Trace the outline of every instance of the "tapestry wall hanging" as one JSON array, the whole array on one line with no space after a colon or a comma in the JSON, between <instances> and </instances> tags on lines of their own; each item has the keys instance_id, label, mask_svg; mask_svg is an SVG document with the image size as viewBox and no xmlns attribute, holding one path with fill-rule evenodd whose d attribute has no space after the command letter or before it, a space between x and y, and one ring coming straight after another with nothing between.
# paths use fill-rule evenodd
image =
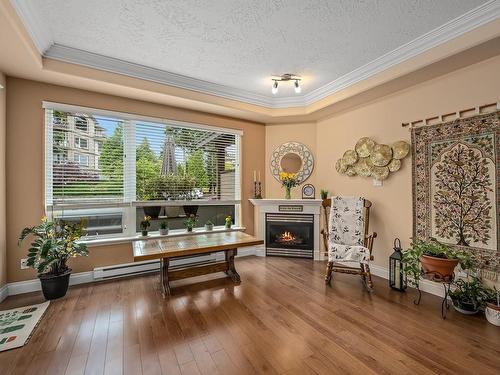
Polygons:
<instances>
[{"instance_id":1,"label":"tapestry wall hanging","mask_svg":"<svg viewBox=\"0 0 500 375\"><path fill-rule=\"evenodd\" d=\"M500 213L499 209L500 163L499 149L500 133L500 111L429 126L414 127L412 131L414 238L425 239L432 237L451 246L468 249L479 258L484 266L483 276L496 280L500 271L500 261L499 242L500 238L498 217Z\"/></svg>"}]
</instances>

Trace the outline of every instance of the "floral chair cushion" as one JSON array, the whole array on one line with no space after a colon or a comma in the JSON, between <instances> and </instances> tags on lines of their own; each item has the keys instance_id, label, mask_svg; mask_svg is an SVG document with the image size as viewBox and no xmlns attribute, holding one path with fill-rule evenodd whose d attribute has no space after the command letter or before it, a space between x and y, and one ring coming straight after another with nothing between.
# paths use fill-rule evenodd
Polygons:
<instances>
[{"instance_id":1,"label":"floral chair cushion","mask_svg":"<svg viewBox=\"0 0 500 375\"><path fill-rule=\"evenodd\" d=\"M332 203L330 214L329 231L329 250L328 255L329 261L338 262L356 262L368 264L369 260L369 250L364 245L364 198L360 197L350 197L334 196L331 201Z\"/></svg>"}]
</instances>

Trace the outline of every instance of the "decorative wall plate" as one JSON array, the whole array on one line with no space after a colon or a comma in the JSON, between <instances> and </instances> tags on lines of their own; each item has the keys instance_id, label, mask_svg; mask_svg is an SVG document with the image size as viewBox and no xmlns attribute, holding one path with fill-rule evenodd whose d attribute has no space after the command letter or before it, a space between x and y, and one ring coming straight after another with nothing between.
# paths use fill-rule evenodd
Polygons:
<instances>
[{"instance_id":1,"label":"decorative wall plate","mask_svg":"<svg viewBox=\"0 0 500 375\"><path fill-rule=\"evenodd\" d=\"M401 160L397 159L392 159L388 166L387 166L390 172L395 172L399 170L401 166Z\"/></svg>"},{"instance_id":2,"label":"decorative wall plate","mask_svg":"<svg viewBox=\"0 0 500 375\"><path fill-rule=\"evenodd\" d=\"M369 158L359 158L357 162L353 167L357 174L358 175L364 177L369 177L371 174L371 168L372 164Z\"/></svg>"},{"instance_id":3,"label":"decorative wall plate","mask_svg":"<svg viewBox=\"0 0 500 375\"><path fill-rule=\"evenodd\" d=\"M373 166L372 165L371 171L371 175L374 179L379 180L384 180L388 177L390 172L388 167L384 166L385 167Z\"/></svg>"},{"instance_id":4,"label":"decorative wall plate","mask_svg":"<svg viewBox=\"0 0 500 375\"><path fill-rule=\"evenodd\" d=\"M314 158L310 150L304 144L297 142L287 142L275 149L272 154L270 160L270 170L275 179L279 181L279 174L282 170L281 161L288 154L295 154L299 156L302 162L300 169L296 172L298 180L301 184L309 178L313 171L314 165Z\"/></svg>"},{"instance_id":5,"label":"decorative wall plate","mask_svg":"<svg viewBox=\"0 0 500 375\"><path fill-rule=\"evenodd\" d=\"M372 139L367 137L362 137L364 138L359 139L355 146L355 150L359 156L363 158L366 157L370 156L376 144Z\"/></svg>"},{"instance_id":6,"label":"decorative wall plate","mask_svg":"<svg viewBox=\"0 0 500 375\"><path fill-rule=\"evenodd\" d=\"M344 174L346 172L347 168L347 166L343 163L342 159L338 159L336 162L335 167L336 171L341 174Z\"/></svg>"},{"instance_id":7,"label":"decorative wall plate","mask_svg":"<svg viewBox=\"0 0 500 375\"><path fill-rule=\"evenodd\" d=\"M302 188L302 199L314 199L315 197L315 187L311 184L305 184Z\"/></svg>"},{"instance_id":8,"label":"decorative wall plate","mask_svg":"<svg viewBox=\"0 0 500 375\"><path fill-rule=\"evenodd\" d=\"M392 156L393 152L391 147L387 145L382 144L378 144L374 147L373 151L370 156L371 162L372 162L374 166L381 166L379 167L387 166L392 159Z\"/></svg>"},{"instance_id":9,"label":"decorative wall plate","mask_svg":"<svg viewBox=\"0 0 500 375\"><path fill-rule=\"evenodd\" d=\"M351 165L355 164L358 159L358 154L353 150L347 150L343 155L342 160L345 165Z\"/></svg>"},{"instance_id":10,"label":"decorative wall plate","mask_svg":"<svg viewBox=\"0 0 500 375\"><path fill-rule=\"evenodd\" d=\"M396 159L402 159L408 155L410 148L410 146L408 142L402 141L396 141L392 146L393 154L393 158Z\"/></svg>"}]
</instances>

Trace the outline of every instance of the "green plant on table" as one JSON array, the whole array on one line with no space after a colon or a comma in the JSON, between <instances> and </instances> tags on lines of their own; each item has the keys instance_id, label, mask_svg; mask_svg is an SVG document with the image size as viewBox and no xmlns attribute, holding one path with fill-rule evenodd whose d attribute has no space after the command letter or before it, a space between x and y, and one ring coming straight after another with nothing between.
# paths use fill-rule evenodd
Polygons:
<instances>
[{"instance_id":1,"label":"green plant on table","mask_svg":"<svg viewBox=\"0 0 500 375\"><path fill-rule=\"evenodd\" d=\"M168 223L166 221L162 221L160 224L160 229L168 229Z\"/></svg>"},{"instance_id":2,"label":"green plant on table","mask_svg":"<svg viewBox=\"0 0 500 375\"><path fill-rule=\"evenodd\" d=\"M86 244L79 242L80 239L85 232L85 222L82 220L78 223L65 222L59 219L51 221L44 217L39 225L28 227L23 229L19 237L19 244L30 235L34 238L28 251L27 265L37 270L38 274L44 274L59 275L64 273L68 270L67 261L70 257L83 256L88 256L88 250Z\"/></svg>"}]
</instances>

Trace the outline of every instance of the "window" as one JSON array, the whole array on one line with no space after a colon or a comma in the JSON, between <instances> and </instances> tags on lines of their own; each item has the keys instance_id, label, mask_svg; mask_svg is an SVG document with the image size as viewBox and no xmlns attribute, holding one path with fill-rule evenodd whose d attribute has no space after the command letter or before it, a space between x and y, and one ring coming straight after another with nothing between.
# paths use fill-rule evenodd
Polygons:
<instances>
[{"instance_id":1,"label":"window","mask_svg":"<svg viewBox=\"0 0 500 375\"><path fill-rule=\"evenodd\" d=\"M75 137L75 147L77 148L84 149L88 149L88 139L85 138Z\"/></svg>"},{"instance_id":2,"label":"window","mask_svg":"<svg viewBox=\"0 0 500 375\"><path fill-rule=\"evenodd\" d=\"M103 111L87 111L81 108L46 103L46 205L48 214L70 221L86 219L89 236L113 236L134 235L140 231L139 224L146 213L153 217L151 231L157 230L163 220L172 229L184 228L185 216L195 212L199 219L198 226L203 226L208 219L216 225L223 225L225 217L230 214L238 224L240 197L240 132L165 120L145 121L132 115ZM75 127L59 128L55 115L60 112L65 114L69 124L74 120ZM64 136L66 140L74 138L74 149L67 145L61 153L57 140ZM84 138L76 134L82 131L84 125L90 130ZM82 149L91 151L86 154Z\"/></svg>"},{"instance_id":3,"label":"window","mask_svg":"<svg viewBox=\"0 0 500 375\"><path fill-rule=\"evenodd\" d=\"M80 165L80 166L87 167L89 166L89 159L88 155L81 154L75 153L74 156L74 162Z\"/></svg>"},{"instance_id":4,"label":"window","mask_svg":"<svg viewBox=\"0 0 500 375\"><path fill-rule=\"evenodd\" d=\"M75 122L75 128L80 131L84 132L88 132L88 122L86 117L82 116L74 116Z\"/></svg>"},{"instance_id":5,"label":"window","mask_svg":"<svg viewBox=\"0 0 500 375\"><path fill-rule=\"evenodd\" d=\"M103 145L103 141L96 141L94 142L95 146L95 151L96 153L100 153L102 151Z\"/></svg>"}]
</instances>

